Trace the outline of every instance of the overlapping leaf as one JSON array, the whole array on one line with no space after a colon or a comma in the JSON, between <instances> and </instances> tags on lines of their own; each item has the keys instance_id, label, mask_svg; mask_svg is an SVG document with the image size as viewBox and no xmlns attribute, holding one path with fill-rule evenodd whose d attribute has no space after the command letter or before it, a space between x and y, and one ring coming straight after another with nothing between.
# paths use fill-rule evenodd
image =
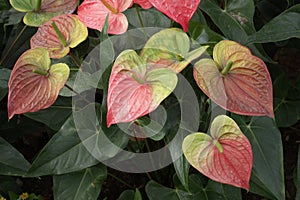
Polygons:
<instances>
[{"instance_id":1,"label":"overlapping leaf","mask_svg":"<svg viewBox=\"0 0 300 200\"><path fill-rule=\"evenodd\" d=\"M189 21L197 9L200 2L200 0L188 0L190 1L180 0L176 1L170 0L149 0L150 3L157 9L172 19L180 24L185 32L188 30L188 25Z\"/></svg>"},{"instance_id":2,"label":"overlapping leaf","mask_svg":"<svg viewBox=\"0 0 300 200\"><path fill-rule=\"evenodd\" d=\"M203 174L216 181L249 190L249 182L253 163L253 159L251 145L247 138L240 130L237 124L230 118L224 115L217 116L212 123L210 131L211 136L204 133L194 133L189 135L184 139L182 147L184 154L191 165L201 172Z\"/></svg>"},{"instance_id":3,"label":"overlapping leaf","mask_svg":"<svg viewBox=\"0 0 300 200\"><path fill-rule=\"evenodd\" d=\"M203 46L190 52L190 42L189 38L186 33L181 30L176 28L170 29L165 29L157 33L150 38L145 45L141 53L141 57L148 63L153 63L157 65L161 65L163 67L167 67L173 70L178 73L186 67L190 62L199 57L204 53L208 46Z\"/></svg>"},{"instance_id":4,"label":"overlapping leaf","mask_svg":"<svg viewBox=\"0 0 300 200\"><path fill-rule=\"evenodd\" d=\"M108 106L107 121L108 128L111 124L125 122L129 122L149 113L155 109L160 103L164 99L173 91L177 83L177 77L174 71L167 68L157 68L145 63L137 54L134 50L124 50L117 58L113 66L109 82L107 105Z\"/></svg>"},{"instance_id":5,"label":"overlapping leaf","mask_svg":"<svg viewBox=\"0 0 300 200\"><path fill-rule=\"evenodd\" d=\"M87 38L88 34L87 27L79 21L77 16L72 14L63 14L53 18L47 22L40 26L36 34L31 38L30 42L31 48L42 47L48 50L51 58L61 58L68 54L71 48L75 47ZM64 41L65 40L66 44L63 44L61 39L53 26L54 22L62 35Z\"/></svg>"},{"instance_id":6,"label":"overlapping leaf","mask_svg":"<svg viewBox=\"0 0 300 200\"><path fill-rule=\"evenodd\" d=\"M8 84L9 88L8 103L8 113L10 120L14 114L19 114L29 112L35 112L39 110L44 109L52 105L57 98L59 91L64 85L69 75L69 69L67 65L61 63L55 64L50 67L51 63L48 52L42 48L34 48L36 49L31 49L22 54L16 63L12 71L10 79Z\"/></svg>"},{"instance_id":7,"label":"overlapping leaf","mask_svg":"<svg viewBox=\"0 0 300 200\"><path fill-rule=\"evenodd\" d=\"M21 12L27 12L23 19L24 23L29 26L39 26L53 17L62 14L66 14L73 13L77 6L78 2L77 0L41 0L43 1L35 0L10 0L11 5L17 10ZM39 2L41 2L40 6Z\"/></svg>"},{"instance_id":8,"label":"overlapping leaf","mask_svg":"<svg viewBox=\"0 0 300 200\"><path fill-rule=\"evenodd\" d=\"M256 116L261 116L265 115L274 118L273 107L273 99L272 84L270 76L265 64L261 59L252 55L249 49L233 41L224 40L218 43L215 47L213 53L214 60L210 59L202 59L195 64L194 77L198 85L206 95L210 97L215 103L225 109L238 114Z\"/></svg>"},{"instance_id":9,"label":"overlapping leaf","mask_svg":"<svg viewBox=\"0 0 300 200\"><path fill-rule=\"evenodd\" d=\"M108 22L109 26L108 27L108 34L121 34L127 31L128 26L128 22L126 16L122 12L126 10L132 4L132 0L120 0L116 1L112 0L86 0L78 7L78 14L79 18L87 27L101 31L102 31L105 21L107 15L109 15Z\"/></svg>"}]
</instances>

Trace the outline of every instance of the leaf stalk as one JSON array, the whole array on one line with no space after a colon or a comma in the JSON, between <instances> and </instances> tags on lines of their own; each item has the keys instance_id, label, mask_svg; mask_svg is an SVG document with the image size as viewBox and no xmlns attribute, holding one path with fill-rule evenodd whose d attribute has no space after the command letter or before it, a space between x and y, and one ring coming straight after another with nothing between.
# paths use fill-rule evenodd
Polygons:
<instances>
[{"instance_id":1,"label":"leaf stalk","mask_svg":"<svg viewBox=\"0 0 300 200\"><path fill-rule=\"evenodd\" d=\"M225 67L222 71L223 72L221 72L223 76L224 74L224 76L228 74L228 73L232 67L233 63L232 61L229 61Z\"/></svg>"}]
</instances>

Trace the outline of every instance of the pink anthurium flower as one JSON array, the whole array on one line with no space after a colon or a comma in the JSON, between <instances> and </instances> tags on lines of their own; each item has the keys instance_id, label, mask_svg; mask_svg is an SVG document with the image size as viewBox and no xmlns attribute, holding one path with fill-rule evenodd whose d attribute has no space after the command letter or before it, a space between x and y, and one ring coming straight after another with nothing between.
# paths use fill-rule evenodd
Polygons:
<instances>
[{"instance_id":1,"label":"pink anthurium flower","mask_svg":"<svg viewBox=\"0 0 300 200\"><path fill-rule=\"evenodd\" d=\"M139 4L143 9L148 9L152 7L152 4L147 0L133 0L133 3Z\"/></svg>"},{"instance_id":2,"label":"pink anthurium flower","mask_svg":"<svg viewBox=\"0 0 300 200\"><path fill-rule=\"evenodd\" d=\"M132 4L132 0L86 0L78 7L78 14L79 20L83 22L87 27L101 31L104 25L107 15L109 15L108 22L109 22L108 33L111 34L121 34L127 31L128 26L128 22L126 16L122 12L129 8Z\"/></svg>"}]
</instances>

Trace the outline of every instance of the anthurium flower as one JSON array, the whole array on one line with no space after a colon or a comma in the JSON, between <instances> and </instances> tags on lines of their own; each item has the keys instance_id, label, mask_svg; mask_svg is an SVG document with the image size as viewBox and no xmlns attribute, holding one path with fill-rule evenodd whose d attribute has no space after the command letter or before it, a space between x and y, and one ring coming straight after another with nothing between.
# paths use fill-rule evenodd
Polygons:
<instances>
[{"instance_id":1,"label":"anthurium flower","mask_svg":"<svg viewBox=\"0 0 300 200\"><path fill-rule=\"evenodd\" d=\"M152 4L147 0L133 0L133 3L139 4L143 9L148 9L152 7Z\"/></svg>"},{"instance_id":2,"label":"anthurium flower","mask_svg":"<svg viewBox=\"0 0 300 200\"><path fill-rule=\"evenodd\" d=\"M39 27L38 31L34 34L30 41L31 48L42 47L48 50L49 54L51 58L61 58L68 54L71 48L75 47L87 38L88 34L87 27L83 23L79 21L77 15L71 14L63 14L53 18Z\"/></svg>"},{"instance_id":3,"label":"anthurium flower","mask_svg":"<svg viewBox=\"0 0 300 200\"><path fill-rule=\"evenodd\" d=\"M195 64L194 73L194 77L200 89L218 105L225 109L238 114L254 116L263 116L265 115L274 118L273 107L273 99L272 84L269 72L264 62L259 58L252 55L249 49L233 41L223 40L214 47L213 54L213 59L202 59Z\"/></svg>"},{"instance_id":4,"label":"anthurium flower","mask_svg":"<svg viewBox=\"0 0 300 200\"><path fill-rule=\"evenodd\" d=\"M194 50L190 51L190 40L186 33L180 29L176 28L170 28L168 29L164 29L153 35L149 39L146 43L140 54L141 57L148 63L152 63L161 66L169 68L173 70L178 73L184 69L189 63L198 58L205 52L208 46L202 46Z\"/></svg>"},{"instance_id":5,"label":"anthurium flower","mask_svg":"<svg viewBox=\"0 0 300 200\"><path fill-rule=\"evenodd\" d=\"M182 25L184 31L186 32L188 29L188 25L189 21L197 9L200 2L200 0L152 0L148 0L155 8L166 15L170 18Z\"/></svg>"},{"instance_id":6,"label":"anthurium flower","mask_svg":"<svg viewBox=\"0 0 300 200\"><path fill-rule=\"evenodd\" d=\"M177 82L177 78L176 74L173 70L166 68L160 68L154 67L150 64L148 65L144 60L139 57L135 51L131 50L125 50L117 57L112 69L111 75L109 80L109 84L107 102L108 109L107 114L107 124L108 128L112 124L132 121L155 110L160 103L175 89Z\"/></svg>"},{"instance_id":7,"label":"anthurium flower","mask_svg":"<svg viewBox=\"0 0 300 200\"><path fill-rule=\"evenodd\" d=\"M122 12L129 8L132 4L133 0L86 0L78 7L78 14L79 18L87 27L101 31L104 25L107 15L109 15L108 22L109 26L108 27L108 34L121 34L127 31L128 26L128 22L126 16Z\"/></svg>"},{"instance_id":8,"label":"anthurium flower","mask_svg":"<svg viewBox=\"0 0 300 200\"><path fill-rule=\"evenodd\" d=\"M224 115L219 115L213 121L210 130L211 135L203 133L192 133L185 138L182 145L183 152L189 163L203 174L213 180L249 190L249 183L253 162L253 157L251 145L248 139L241 131L236 123L230 118Z\"/></svg>"},{"instance_id":9,"label":"anthurium flower","mask_svg":"<svg viewBox=\"0 0 300 200\"><path fill-rule=\"evenodd\" d=\"M11 73L8 85L9 89L8 98L8 115L10 120L15 114L20 114L28 112L35 112L46 108L50 106L54 103L57 98L59 92L66 82L69 76L69 68L66 64L60 63L52 65L50 60L48 51L43 48L36 48L28 50L20 56L15 65Z\"/></svg>"},{"instance_id":10,"label":"anthurium flower","mask_svg":"<svg viewBox=\"0 0 300 200\"><path fill-rule=\"evenodd\" d=\"M11 4L13 8L21 12L27 12L23 19L24 23L29 26L35 26L35 27L39 26L47 21L53 17L62 14L69 14L74 12L77 6L78 2L78 0L10 0L10 4Z\"/></svg>"}]
</instances>

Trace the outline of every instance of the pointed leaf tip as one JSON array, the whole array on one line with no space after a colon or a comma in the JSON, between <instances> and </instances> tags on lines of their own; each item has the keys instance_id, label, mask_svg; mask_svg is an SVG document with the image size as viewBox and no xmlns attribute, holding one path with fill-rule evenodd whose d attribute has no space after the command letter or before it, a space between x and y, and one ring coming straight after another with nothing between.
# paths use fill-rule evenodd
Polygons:
<instances>
[{"instance_id":1,"label":"pointed leaf tip","mask_svg":"<svg viewBox=\"0 0 300 200\"><path fill-rule=\"evenodd\" d=\"M223 108L232 112L243 115L258 116L268 116L274 119L273 104L273 95L272 82L267 68L264 62L259 58L252 55L249 49L233 41L223 40L214 47L213 54L214 60L205 58L197 62L194 69L194 77L200 89L217 104Z\"/></svg>"},{"instance_id":2,"label":"pointed leaf tip","mask_svg":"<svg viewBox=\"0 0 300 200\"><path fill-rule=\"evenodd\" d=\"M68 78L69 74L69 69L67 65L62 63L55 64L50 66L51 61L50 60L48 52L42 48L37 48L28 50L20 56L15 65L12 71L9 81L8 85L9 89L8 100L8 116L10 120L15 114L20 114L28 112L35 112L39 110L44 109L50 106L54 103L57 98L59 91L64 85Z\"/></svg>"},{"instance_id":3,"label":"pointed leaf tip","mask_svg":"<svg viewBox=\"0 0 300 200\"><path fill-rule=\"evenodd\" d=\"M211 179L221 183L228 184L249 190L249 183L253 162L253 158L251 145L249 141L246 137L240 130L237 124L230 118L224 115L217 116L212 123L210 131L211 132L211 136L204 133L193 133L187 136L183 141L182 148L185 156L190 164L203 174Z\"/></svg>"}]
</instances>

